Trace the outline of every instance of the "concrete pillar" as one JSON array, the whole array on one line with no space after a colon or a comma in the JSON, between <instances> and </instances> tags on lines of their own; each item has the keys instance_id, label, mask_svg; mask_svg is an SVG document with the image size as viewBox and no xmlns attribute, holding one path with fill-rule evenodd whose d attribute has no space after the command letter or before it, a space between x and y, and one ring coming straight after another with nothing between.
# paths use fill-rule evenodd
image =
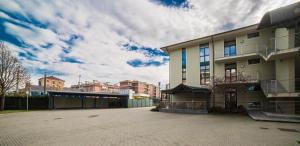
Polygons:
<instances>
[{"instance_id":1,"label":"concrete pillar","mask_svg":"<svg viewBox=\"0 0 300 146\"><path fill-rule=\"evenodd\" d=\"M276 28L275 33L275 39L270 41L275 44L273 45L275 45L274 48L271 48L276 50L278 51L279 50L288 49L289 47L289 29L285 28Z\"/></svg>"},{"instance_id":2,"label":"concrete pillar","mask_svg":"<svg viewBox=\"0 0 300 146\"><path fill-rule=\"evenodd\" d=\"M282 88L289 92L294 92L295 90L295 58L289 58L287 59L277 59L276 62L276 80L277 80L279 84L277 86L279 90L282 86Z\"/></svg>"}]
</instances>

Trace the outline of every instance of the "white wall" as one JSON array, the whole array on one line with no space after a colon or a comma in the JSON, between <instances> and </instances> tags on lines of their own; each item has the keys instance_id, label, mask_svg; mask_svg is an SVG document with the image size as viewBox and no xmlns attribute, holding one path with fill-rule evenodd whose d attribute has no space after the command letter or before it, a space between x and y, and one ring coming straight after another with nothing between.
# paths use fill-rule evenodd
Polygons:
<instances>
[{"instance_id":1,"label":"white wall","mask_svg":"<svg viewBox=\"0 0 300 146\"><path fill-rule=\"evenodd\" d=\"M194 86L199 86L200 82L200 61L199 46L197 45L195 46L194 46L186 48L187 54L187 85Z\"/></svg>"},{"instance_id":2,"label":"white wall","mask_svg":"<svg viewBox=\"0 0 300 146\"><path fill-rule=\"evenodd\" d=\"M178 50L171 51L169 54L170 58L169 67L169 76L170 88L173 88L182 83L182 62L181 49L176 49Z\"/></svg>"}]
</instances>

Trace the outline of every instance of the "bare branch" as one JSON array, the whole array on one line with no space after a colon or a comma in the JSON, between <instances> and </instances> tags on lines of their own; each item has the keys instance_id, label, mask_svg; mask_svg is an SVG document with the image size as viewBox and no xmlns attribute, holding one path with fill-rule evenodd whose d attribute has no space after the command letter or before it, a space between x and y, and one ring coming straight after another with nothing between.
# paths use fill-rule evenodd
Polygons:
<instances>
[{"instance_id":1,"label":"bare branch","mask_svg":"<svg viewBox=\"0 0 300 146\"><path fill-rule=\"evenodd\" d=\"M16 87L17 83L19 85L25 84L28 80L29 82L30 77L27 71L18 60L12 53L8 47L2 42L0 42L0 88L0 94L2 98L1 103L1 108L3 111L4 105L4 100L6 92L10 90L15 87Z\"/></svg>"}]
</instances>

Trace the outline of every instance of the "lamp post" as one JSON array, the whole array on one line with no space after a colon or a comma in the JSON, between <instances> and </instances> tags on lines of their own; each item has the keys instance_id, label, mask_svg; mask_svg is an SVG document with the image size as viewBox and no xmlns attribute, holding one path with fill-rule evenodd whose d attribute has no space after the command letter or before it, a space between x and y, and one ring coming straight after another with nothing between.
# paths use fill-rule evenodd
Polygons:
<instances>
[{"instance_id":1,"label":"lamp post","mask_svg":"<svg viewBox=\"0 0 300 146\"><path fill-rule=\"evenodd\" d=\"M28 101L29 91L26 91L26 108L28 112Z\"/></svg>"}]
</instances>

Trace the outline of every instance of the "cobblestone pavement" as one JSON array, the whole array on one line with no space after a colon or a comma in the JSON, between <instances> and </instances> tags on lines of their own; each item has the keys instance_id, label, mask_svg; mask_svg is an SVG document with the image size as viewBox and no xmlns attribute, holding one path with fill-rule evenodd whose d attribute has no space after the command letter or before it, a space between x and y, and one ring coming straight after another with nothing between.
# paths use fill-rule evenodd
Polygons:
<instances>
[{"instance_id":1,"label":"cobblestone pavement","mask_svg":"<svg viewBox=\"0 0 300 146\"><path fill-rule=\"evenodd\" d=\"M101 109L79 110L65 110L43 111L38 111L0 115L0 145L95 145L126 145L130 146L155 145L176 145L180 146L203 145L223 146L226 145L246 145L253 146L264 145L275 146L279 145L283 146L300 145L300 128L300 124L268 122L260 122L254 121L247 116L230 114L222 115L198 115L150 112L148 108L135 108L133 109Z\"/></svg>"}]
</instances>

